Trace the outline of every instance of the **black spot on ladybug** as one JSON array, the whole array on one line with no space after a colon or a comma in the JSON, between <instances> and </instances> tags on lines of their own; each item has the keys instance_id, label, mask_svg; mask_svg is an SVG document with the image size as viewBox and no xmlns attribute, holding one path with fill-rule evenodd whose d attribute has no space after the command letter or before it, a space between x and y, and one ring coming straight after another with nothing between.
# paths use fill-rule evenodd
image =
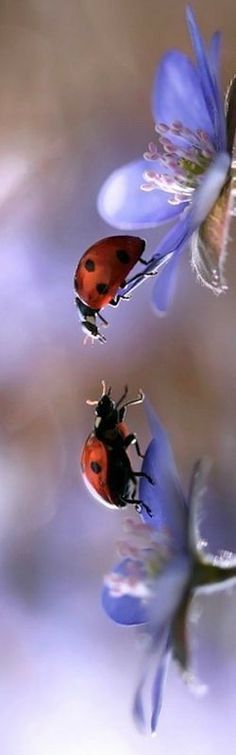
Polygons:
<instances>
[{"instance_id":1,"label":"black spot on ladybug","mask_svg":"<svg viewBox=\"0 0 236 755\"><path fill-rule=\"evenodd\" d=\"M100 474L98 473L101 472L102 467L101 466L98 462L94 461L91 462L91 467L92 471L96 474Z\"/></svg>"},{"instance_id":2,"label":"black spot on ladybug","mask_svg":"<svg viewBox=\"0 0 236 755\"><path fill-rule=\"evenodd\" d=\"M85 262L85 267L88 272L93 272L95 269L95 265L94 261L90 258L88 258Z\"/></svg>"},{"instance_id":3,"label":"black spot on ladybug","mask_svg":"<svg viewBox=\"0 0 236 755\"><path fill-rule=\"evenodd\" d=\"M118 249L116 252L117 259L122 263L124 264L128 264L130 261L130 256L126 250L122 249Z\"/></svg>"},{"instance_id":4,"label":"black spot on ladybug","mask_svg":"<svg viewBox=\"0 0 236 755\"><path fill-rule=\"evenodd\" d=\"M99 294L102 295L106 293L107 293L109 287L108 286L106 283L101 282L96 285L96 289Z\"/></svg>"}]
</instances>

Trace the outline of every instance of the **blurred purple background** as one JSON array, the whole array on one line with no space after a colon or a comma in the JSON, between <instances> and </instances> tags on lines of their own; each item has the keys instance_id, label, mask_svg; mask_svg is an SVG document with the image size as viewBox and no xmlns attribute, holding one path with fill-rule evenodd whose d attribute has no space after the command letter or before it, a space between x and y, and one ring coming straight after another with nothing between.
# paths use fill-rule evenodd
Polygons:
<instances>
[{"instance_id":1,"label":"blurred purple background","mask_svg":"<svg viewBox=\"0 0 236 755\"><path fill-rule=\"evenodd\" d=\"M127 0L11 0L3 0L0 10L0 84L1 98L0 141L1 347L0 546L0 691L1 713L0 733L3 755L59 755L140 754L211 755L236 746L235 718L236 686L236 592L198 601L199 621L193 628L194 668L210 690L205 698L193 698L172 664L156 741L142 738L135 729L129 713L143 653L133 631L116 627L103 615L100 603L100 585L114 558L116 540L121 536L122 515L96 505L80 479L79 462L81 447L92 427L93 413L84 400L98 397L102 378L112 385L117 399L127 381L133 396L141 385L153 403L170 434L184 486L188 480L194 459L206 453L214 459L221 495L214 511L212 504L205 524L216 546L236 547L236 267L233 223L227 267L229 293L218 299L194 281L186 251L179 268L178 287L170 315L159 321L151 310L151 282L138 289L132 302L123 304L109 315L108 345L82 346L82 337L73 301L73 273L79 257L93 241L112 232L96 214L96 196L103 179L116 167L143 152L153 134L148 98L155 65L164 50L175 45L190 53L184 18L184 2ZM198 0L194 7L206 37L219 27L223 32L223 86L236 70L235 39L236 10L234 0ZM149 438L142 407L129 410L129 429L137 432L143 449ZM154 231L145 234L152 249L159 234Z\"/></svg>"}]
</instances>

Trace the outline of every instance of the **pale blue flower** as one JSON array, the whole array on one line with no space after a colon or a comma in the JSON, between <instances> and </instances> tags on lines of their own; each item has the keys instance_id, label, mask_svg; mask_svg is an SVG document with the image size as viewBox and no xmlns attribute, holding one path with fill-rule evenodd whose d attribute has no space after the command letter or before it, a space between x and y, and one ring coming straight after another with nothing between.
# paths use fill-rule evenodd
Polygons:
<instances>
[{"instance_id":1,"label":"pale blue flower","mask_svg":"<svg viewBox=\"0 0 236 755\"><path fill-rule=\"evenodd\" d=\"M146 452L143 467L144 471L158 482L152 486L143 478L140 485L140 498L151 508L152 518L143 510L141 520L128 520L128 537L118 547L123 558L106 578L103 591L103 605L108 615L116 622L123 625L141 627L150 639L143 673L135 695L134 714L140 725L145 725L143 698L144 687L148 677L152 678L151 701L151 731L155 731L162 701L163 689L168 663L172 654L179 663L187 679L191 681L191 667L186 628L194 596L201 591L210 592L236 584L236 554L224 549L214 554L210 552L207 542L202 539L201 528L203 509L206 503L204 494L206 489L205 481L208 464L202 461L195 465L187 498L182 491L168 438L151 408L147 403L147 413L153 438Z\"/></svg>"},{"instance_id":2,"label":"pale blue flower","mask_svg":"<svg viewBox=\"0 0 236 755\"><path fill-rule=\"evenodd\" d=\"M131 291L145 279L146 274L156 271L158 261L166 256L167 266L162 267L154 291L155 306L161 311L166 311L175 276L180 253L190 238L192 247L192 263L200 279L217 294L227 288L223 272L230 214L234 214L234 171L236 164L234 156L236 81L232 80L227 94L225 110L221 93L219 75L220 34L215 32L208 47L204 43L191 8L187 7L187 22L195 55L195 63L178 50L172 50L164 54L156 71L151 100L156 135L142 158L118 169L105 181L98 198L98 209L103 218L109 223L124 230L153 227L176 218L176 224L160 242L142 276L122 290L123 294Z\"/></svg>"}]
</instances>

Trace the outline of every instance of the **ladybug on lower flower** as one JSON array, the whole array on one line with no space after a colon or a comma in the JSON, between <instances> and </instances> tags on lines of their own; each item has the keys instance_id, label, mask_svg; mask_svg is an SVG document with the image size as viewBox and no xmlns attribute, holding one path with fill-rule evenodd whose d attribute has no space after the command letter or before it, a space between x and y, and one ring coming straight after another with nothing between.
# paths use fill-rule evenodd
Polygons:
<instances>
[{"instance_id":1,"label":"ladybug on lower flower","mask_svg":"<svg viewBox=\"0 0 236 755\"><path fill-rule=\"evenodd\" d=\"M87 439L82 452L81 461L82 474L86 485L94 497L109 508L123 508L129 503L134 504L137 511L141 512L143 508L151 517L151 509L141 500L137 499L137 478L145 477L152 486L154 483L150 476L143 472L134 472L127 453L127 449L131 444L135 445L138 456L143 458L135 433L130 433L124 421L127 406L142 403L144 399L144 393L140 390L137 398L123 403L128 393L128 387L125 386L124 393L116 404L111 398L111 387L106 391L105 382L102 380L102 397L97 401L86 401L90 405L96 405L94 429Z\"/></svg>"}]
</instances>

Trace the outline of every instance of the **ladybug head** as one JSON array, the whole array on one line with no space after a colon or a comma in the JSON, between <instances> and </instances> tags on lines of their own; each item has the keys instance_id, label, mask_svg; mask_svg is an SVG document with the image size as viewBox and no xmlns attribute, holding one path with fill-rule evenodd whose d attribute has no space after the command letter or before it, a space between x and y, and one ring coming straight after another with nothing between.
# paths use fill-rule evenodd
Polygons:
<instances>
[{"instance_id":1,"label":"ladybug head","mask_svg":"<svg viewBox=\"0 0 236 755\"><path fill-rule=\"evenodd\" d=\"M92 321L92 319L87 318L81 321L81 323L82 329L85 333L87 337L89 336L93 339L97 339L102 343L106 342L106 338L100 333L96 324L96 320Z\"/></svg>"},{"instance_id":2,"label":"ladybug head","mask_svg":"<svg viewBox=\"0 0 236 755\"><path fill-rule=\"evenodd\" d=\"M105 394L99 401L96 409L95 410L96 415L102 418L104 418L110 415L114 411L115 407L115 402L110 398L108 394Z\"/></svg>"},{"instance_id":3,"label":"ladybug head","mask_svg":"<svg viewBox=\"0 0 236 755\"><path fill-rule=\"evenodd\" d=\"M99 417L104 418L110 415L114 410L116 405L114 401L110 398L111 392L111 387L106 391L105 381L102 380L102 393L101 398L97 401L92 401L88 400L85 402L89 405L96 405L95 414Z\"/></svg>"},{"instance_id":4,"label":"ladybug head","mask_svg":"<svg viewBox=\"0 0 236 755\"><path fill-rule=\"evenodd\" d=\"M81 322L81 326L83 331L86 335L85 343L89 336L93 341L96 339L103 343L106 342L106 338L99 332L96 321L96 311L91 308L86 304L82 301L78 295L76 295L75 302L78 309L79 314Z\"/></svg>"}]
</instances>

